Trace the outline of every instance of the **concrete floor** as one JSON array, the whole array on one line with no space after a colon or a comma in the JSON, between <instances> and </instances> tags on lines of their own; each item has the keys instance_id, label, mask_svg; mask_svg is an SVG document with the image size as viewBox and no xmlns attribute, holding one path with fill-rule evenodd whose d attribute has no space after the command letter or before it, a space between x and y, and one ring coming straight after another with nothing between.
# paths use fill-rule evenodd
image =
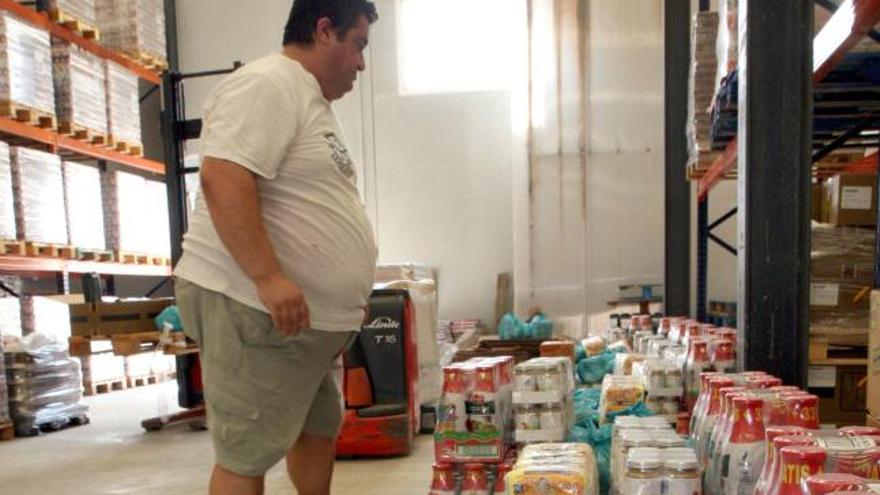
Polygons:
<instances>
[{"instance_id":1,"label":"concrete floor","mask_svg":"<svg viewBox=\"0 0 880 495\"><path fill-rule=\"evenodd\" d=\"M168 383L85 398L90 407L91 424L41 436L0 443L0 492L21 495L104 495L205 494L209 472L213 463L213 451L208 431L191 431L187 426L179 426L156 433L145 433L139 424L142 419L168 410L168 404L176 405L176 383ZM332 491L333 495L413 495L428 492L433 458L433 444L430 436L419 436L412 456L397 459L341 461L337 464ZM296 494L280 463L268 473L266 495Z\"/></svg>"}]
</instances>

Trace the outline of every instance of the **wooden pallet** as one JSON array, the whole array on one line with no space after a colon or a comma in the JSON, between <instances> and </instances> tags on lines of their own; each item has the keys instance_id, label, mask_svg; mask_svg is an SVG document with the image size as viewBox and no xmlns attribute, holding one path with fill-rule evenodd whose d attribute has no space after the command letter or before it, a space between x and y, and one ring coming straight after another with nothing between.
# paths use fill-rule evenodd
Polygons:
<instances>
[{"instance_id":1,"label":"wooden pallet","mask_svg":"<svg viewBox=\"0 0 880 495\"><path fill-rule=\"evenodd\" d=\"M89 144L97 146L108 146L108 138L106 134L102 134L82 126L68 122L61 122L58 126L58 133Z\"/></svg>"},{"instance_id":2,"label":"wooden pallet","mask_svg":"<svg viewBox=\"0 0 880 495\"><path fill-rule=\"evenodd\" d=\"M127 264L147 265L152 264L150 256L145 254L125 251L116 251L116 257L119 262Z\"/></svg>"},{"instance_id":3,"label":"wooden pallet","mask_svg":"<svg viewBox=\"0 0 880 495\"><path fill-rule=\"evenodd\" d=\"M57 130L57 119L54 114L34 109L24 105L8 101L0 101L0 115L8 117L25 124L44 129L53 130Z\"/></svg>"},{"instance_id":4,"label":"wooden pallet","mask_svg":"<svg viewBox=\"0 0 880 495\"><path fill-rule=\"evenodd\" d=\"M843 343L837 338L824 335L811 335L809 343L809 364L814 365L843 366L856 366L867 365L867 359L868 353L867 345L861 345L854 341L850 343Z\"/></svg>"},{"instance_id":5,"label":"wooden pallet","mask_svg":"<svg viewBox=\"0 0 880 495\"><path fill-rule=\"evenodd\" d=\"M49 16L52 21L80 34L84 38L96 41L100 39L100 31L95 27L78 19L63 11L56 9L49 9Z\"/></svg>"},{"instance_id":6,"label":"wooden pallet","mask_svg":"<svg viewBox=\"0 0 880 495\"><path fill-rule=\"evenodd\" d=\"M26 254L25 244L23 241L7 240L2 240L0 243L0 255L25 256Z\"/></svg>"},{"instance_id":7,"label":"wooden pallet","mask_svg":"<svg viewBox=\"0 0 880 495\"><path fill-rule=\"evenodd\" d=\"M117 138L111 135L112 136L108 136L108 147L113 150L122 153L137 157L143 157L143 145L140 143L135 143Z\"/></svg>"},{"instance_id":8,"label":"wooden pallet","mask_svg":"<svg viewBox=\"0 0 880 495\"><path fill-rule=\"evenodd\" d=\"M153 385L171 380L175 377L175 373L151 373L153 374L138 376L133 376L127 377L127 383L129 388L132 388Z\"/></svg>"},{"instance_id":9,"label":"wooden pallet","mask_svg":"<svg viewBox=\"0 0 880 495\"><path fill-rule=\"evenodd\" d=\"M169 69L168 61L164 58L144 51L136 50L134 51L128 51L121 53L125 56L140 64L145 66L149 69L159 72L165 71Z\"/></svg>"},{"instance_id":10,"label":"wooden pallet","mask_svg":"<svg viewBox=\"0 0 880 495\"><path fill-rule=\"evenodd\" d=\"M46 257L68 259L76 259L76 248L72 246L47 243L43 243L24 241L26 256L39 257Z\"/></svg>"},{"instance_id":11,"label":"wooden pallet","mask_svg":"<svg viewBox=\"0 0 880 495\"><path fill-rule=\"evenodd\" d=\"M118 379L94 382L83 382L84 391L84 395L88 396L107 393L124 390L127 388L127 381L123 378Z\"/></svg>"},{"instance_id":12,"label":"wooden pallet","mask_svg":"<svg viewBox=\"0 0 880 495\"><path fill-rule=\"evenodd\" d=\"M112 335L78 336L72 336L68 339L70 355L76 357L83 357L92 355L91 344L91 340L107 340L111 341L114 355L121 356L129 356L146 352L151 352L158 349L161 333L157 331L152 332L144 332Z\"/></svg>"},{"instance_id":13,"label":"wooden pallet","mask_svg":"<svg viewBox=\"0 0 880 495\"><path fill-rule=\"evenodd\" d=\"M0 442L13 440L15 437L15 428L13 422L2 422L0 425Z\"/></svg>"},{"instance_id":14,"label":"wooden pallet","mask_svg":"<svg viewBox=\"0 0 880 495\"><path fill-rule=\"evenodd\" d=\"M29 428L17 427L15 433L18 437L32 437L40 435L42 433L47 433L64 430L73 427L86 425L90 423L90 418L84 414L77 416L73 416L44 423L34 425Z\"/></svg>"},{"instance_id":15,"label":"wooden pallet","mask_svg":"<svg viewBox=\"0 0 880 495\"><path fill-rule=\"evenodd\" d=\"M76 260L103 262L111 262L115 261L115 253L111 250L83 249L79 248L78 247Z\"/></svg>"}]
</instances>

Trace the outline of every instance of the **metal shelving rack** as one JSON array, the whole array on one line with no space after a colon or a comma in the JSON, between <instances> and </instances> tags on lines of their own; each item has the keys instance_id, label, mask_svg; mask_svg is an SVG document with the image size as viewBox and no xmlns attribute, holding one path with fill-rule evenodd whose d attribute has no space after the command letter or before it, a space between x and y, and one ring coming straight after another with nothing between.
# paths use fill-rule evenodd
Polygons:
<instances>
[{"instance_id":1,"label":"metal shelving rack","mask_svg":"<svg viewBox=\"0 0 880 495\"><path fill-rule=\"evenodd\" d=\"M112 162L136 170L163 176L166 170L165 163L123 153L58 134L54 131L28 125L6 116L0 116L0 139L14 139L18 145L38 148L58 154L67 159L95 160L99 163ZM96 273L104 275L169 276L172 270L166 266L139 265L105 262L90 262L52 258L16 256L0 256L0 274L39 276L56 275L59 280L59 288L68 286L66 280L69 275ZM57 37L77 45L97 56L121 65L147 83L158 85L162 80L161 74L143 65L78 34L74 31L51 21L45 10L45 2L38 1L35 9L21 4L13 0L0 0L0 12L8 12Z\"/></svg>"},{"instance_id":2,"label":"metal shelving rack","mask_svg":"<svg viewBox=\"0 0 880 495\"><path fill-rule=\"evenodd\" d=\"M811 33L813 1L769 2L762 0L740 0L740 19L745 18L746 32L740 31L740 62L739 133L699 181L697 196L698 218L697 317L705 318L708 265L707 247L709 240L721 241L711 234L712 229L737 214L740 232L737 246L720 245L738 256L740 356L746 368L768 370L790 383L805 385L807 363L810 260L810 187L812 164L860 133L848 131L814 153L812 128L813 110L812 86L826 78L843 57L880 22L880 0L845 0L814 40ZM685 86L669 87L670 79L687 77L687 64L680 59L687 49L684 45L688 24L670 17L670 10L690 20L689 1L667 0L667 207L679 205L666 216L675 220L669 230L689 232L690 207L680 204L691 193L679 184L686 156L681 110L669 106L687 96ZM738 206L710 224L708 216L709 192L737 166L738 175ZM689 279L690 266L671 265L669 260L679 252L688 260L691 252L679 235L667 236L667 291L688 292L670 286L670 280ZM849 168L869 170L878 168L876 154ZM875 285L880 287L880 265L875 272ZM669 311L688 313L680 304ZM876 128L876 119L861 128ZM834 7L824 0L816 1L820 6ZM707 1L701 1L701 8L708 9Z\"/></svg>"}]
</instances>

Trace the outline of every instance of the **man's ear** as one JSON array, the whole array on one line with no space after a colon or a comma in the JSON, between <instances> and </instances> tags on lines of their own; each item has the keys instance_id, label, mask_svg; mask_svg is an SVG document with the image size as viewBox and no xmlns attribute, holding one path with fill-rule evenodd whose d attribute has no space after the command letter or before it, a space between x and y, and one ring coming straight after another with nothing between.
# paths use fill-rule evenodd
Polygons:
<instances>
[{"instance_id":1,"label":"man's ear","mask_svg":"<svg viewBox=\"0 0 880 495\"><path fill-rule=\"evenodd\" d=\"M315 41L319 44L329 44L335 35L335 29L332 20L328 17L321 17L316 23Z\"/></svg>"}]
</instances>

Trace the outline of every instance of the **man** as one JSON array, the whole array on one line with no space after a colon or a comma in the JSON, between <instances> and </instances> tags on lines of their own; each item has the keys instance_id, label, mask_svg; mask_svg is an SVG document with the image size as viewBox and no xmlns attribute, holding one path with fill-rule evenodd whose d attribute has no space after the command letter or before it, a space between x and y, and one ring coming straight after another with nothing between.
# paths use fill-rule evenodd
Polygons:
<instances>
[{"instance_id":1,"label":"man","mask_svg":"<svg viewBox=\"0 0 880 495\"><path fill-rule=\"evenodd\" d=\"M285 32L283 52L252 62L224 80L207 100L203 116L201 190L183 246L184 254L176 269L176 292L185 331L200 344L209 427L214 441L216 461L210 484L210 494L263 494L264 473L286 456L288 472L300 495L328 495L333 468L335 439L342 425L341 397L330 371L332 362L348 345L361 325L372 284L377 254L372 230L358 193L356 174L330 103L350 91L359 72L365 69L364 55L370 24L377 20L375 6L367 0L295 0Z\"/></svg>"}]
</instances>

